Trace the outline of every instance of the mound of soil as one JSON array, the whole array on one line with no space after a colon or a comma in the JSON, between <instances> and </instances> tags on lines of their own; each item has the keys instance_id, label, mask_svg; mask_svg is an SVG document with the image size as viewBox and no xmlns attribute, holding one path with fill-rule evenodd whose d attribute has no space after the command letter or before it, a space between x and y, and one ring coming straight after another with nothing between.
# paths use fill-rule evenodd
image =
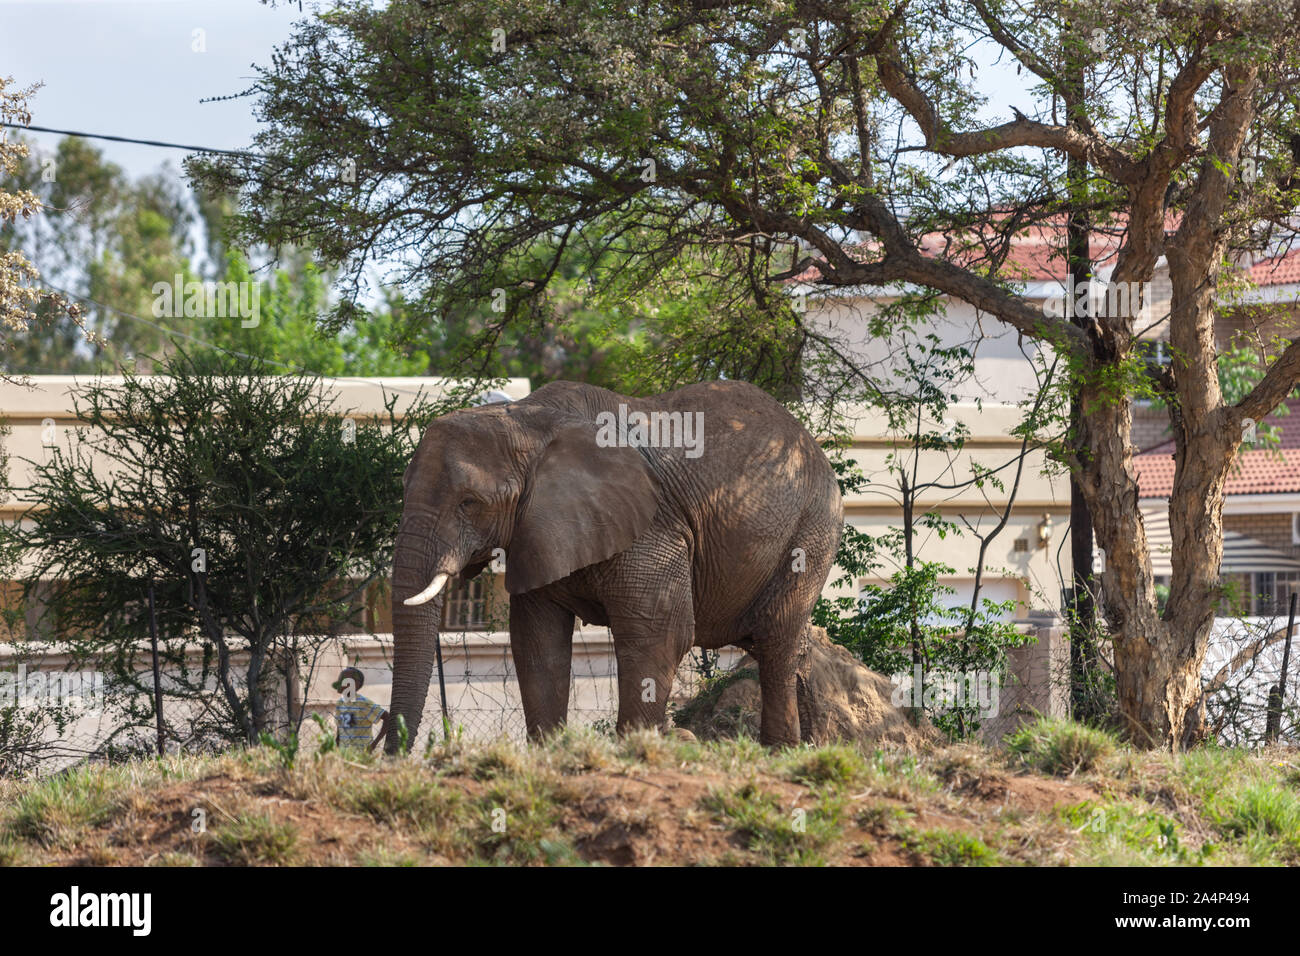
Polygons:
<instances>
[{"instance_id":1,"label":"mound of soil","mask_svg":"<svg viewBox=\"0 0 1300 956\"><path fill-rule=\"evenodd\" d=\"M874 744L886 743L914 750L937 740L937 733L927 720L918 726L910 721L906 710L890 703L894 687L888 678L865 667L845 649L831 642L823 628L809 626L805 633L805 646L799 671L797 691L802 740L817 746L835 741ZM756 660L747 655L731 670L677 711L674 723L704 739L733 737L742 733L758 738L761 712L761 696Z\"/></svg>"}]
</instances>

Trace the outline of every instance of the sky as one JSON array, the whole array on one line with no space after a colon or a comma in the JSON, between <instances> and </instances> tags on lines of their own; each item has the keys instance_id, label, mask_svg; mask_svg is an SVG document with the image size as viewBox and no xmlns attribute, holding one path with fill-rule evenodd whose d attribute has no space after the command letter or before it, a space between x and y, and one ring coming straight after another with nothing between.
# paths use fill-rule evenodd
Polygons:
<instances>
[{"instance_id":1,"label":"sky","mask_svg":"<svg viewBox=\"0 0 1300 956\"><path fill-rule=\"evenodd\" d=\"M225 149L246 148L255 128L252 97L214 103L199 103L202 99L242 92L253 75L253 63L268 63L272 49L289 37L294 22L308 15L316 4L278 3L274 8L255 0L0 0L0 75L11 76L20 88L38 81L45 83L32 102L34 125L84 132L102 133ZM177 169L185 151L98 141L94 144L134 176L153 171L166 159ZM1028 109L1025 85L1008 67L981 70L991 101L982 118L1010 119L1009 102ZM59 137L53 134L27 133L40 146L51 149Z\"/></svg>"},{"instance_id":2,"label":"sky","mask_svg":"<svg viewBox=\"0 0 1300 956\"><path fill-rule=\"evenodd\" d=\"M269 63L271 50L290 35L292 23L311 12L309 3L300 14L296 3L271 7L254 0L0 0L0 75L12 77L18 88L40 81L45 85L30 102L34 125L227 149L247 147L255 127L251 98L202 104L201 99L238 93L248 86L254 63ZM94 140L96 147L134 176L153 171L166 160L177 170L185 151ZM27 132L26 136L44 149L53 149L58 135Z\"/></svg>"},{"instance_id":3,"label":"sky","mask_svg":"<svg viewBox=\"0 0 1300 956\"><path fill-rule=\"evenodd\" d=\"M253 97L206 103L200 100L243 92L254 77L254 64L269 64L273 49L290 37L294 25L323 4L309 0L302 5L281 0L273 7L255 0L0 0L0 76L12 77L15 87L24 88L39 81L43 86L30 101L33 125L86 133L98 133L220 149L249 147L256 127ZM1024 82L1006 63L984 63L979 74L989 100L979 119L998 121L1010 119L1010 103L1031 111ZM89 141L134 178L154 172L166 162L176 177L187 151L96 140ZM26 131L38 150L54 150L59 134Z\"/></svg>"}]
</instances>

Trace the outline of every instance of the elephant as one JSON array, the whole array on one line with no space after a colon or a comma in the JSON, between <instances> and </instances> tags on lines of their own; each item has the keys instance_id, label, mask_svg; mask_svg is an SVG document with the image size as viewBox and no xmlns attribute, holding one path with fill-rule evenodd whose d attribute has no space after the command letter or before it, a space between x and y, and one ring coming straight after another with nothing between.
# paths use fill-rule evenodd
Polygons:
<instances>
[{"instance_id":1,"label":"elephant","mask_svg":"<svg viewBox=\"0 0 1300 956\"><path fill-rule=\"evenodd\" d=\"M639 399L586 384L556 381L520 400L453 411L429 423L404 474L404 500L392 565L394 657L391 713L404 716L410 741L415 739L433 672L436 636L447 581L472 579L504 550L511 650L529 737L537 740L566 723L575 619L611 629L617 672L617 731L663 726L678 664L691 648L742 647L758 662L761 697L760 738L768 746L794 745L801 741L795 682L809 614L827 579L842 531L843 507L835 473L820 446L798 420L763 390L738 380L705 382ZM396 734L388 734L387 751L396 751Z\"/></svg>"}]
</instances>

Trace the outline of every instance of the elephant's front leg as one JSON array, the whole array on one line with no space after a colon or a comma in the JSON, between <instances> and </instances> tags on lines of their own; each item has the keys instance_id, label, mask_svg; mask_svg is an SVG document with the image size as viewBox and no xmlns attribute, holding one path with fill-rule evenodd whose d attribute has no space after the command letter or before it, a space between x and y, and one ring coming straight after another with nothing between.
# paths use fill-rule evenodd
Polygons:
<instances>
[{"instance_id":1,"label":"elephant's front leg","mask_svg":"<svg viewBox=\"0 0 1300 956\"><path fill-rule=\"evenodd\" d=\"M623 559L613 575L614 586L605 601L613 634L618 673L619 699L617 729L620 734L637 727L665 727L667 704L672 691L678 665L694 643L694 620L689 555L684 542L641 540Z\"/></svg>"},{"instance_id":2,"label":"elephant's front leg","mask_svg":"<svg viewBox=\"0 0 1300 956\"><path fill-rule=\"evenodd\" d=\"M511 596L509 623L512 655L519 684L527 732L531 739L536 739L564 725L567 715L570 685L574 614L551 601L530 592Z\"/></svg>"}]
</instances>

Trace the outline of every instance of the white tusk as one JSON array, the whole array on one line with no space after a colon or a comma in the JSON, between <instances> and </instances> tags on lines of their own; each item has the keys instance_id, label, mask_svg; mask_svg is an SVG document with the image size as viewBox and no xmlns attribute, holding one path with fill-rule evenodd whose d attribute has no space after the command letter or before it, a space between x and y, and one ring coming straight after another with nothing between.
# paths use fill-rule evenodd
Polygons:
<instances>
[{"instance_id":1,"label":"white tusk","mask_svg":"<svg viewBox=\"0 0 1300 956\"><path fill-rule=\"evenodd\" d=\"M440 573L434 577L431 583L420 593L410 598L404 600L404 604L410 606L422 605L437 596L450 576L446 573Z\"/></svg>"}]
</instances>

